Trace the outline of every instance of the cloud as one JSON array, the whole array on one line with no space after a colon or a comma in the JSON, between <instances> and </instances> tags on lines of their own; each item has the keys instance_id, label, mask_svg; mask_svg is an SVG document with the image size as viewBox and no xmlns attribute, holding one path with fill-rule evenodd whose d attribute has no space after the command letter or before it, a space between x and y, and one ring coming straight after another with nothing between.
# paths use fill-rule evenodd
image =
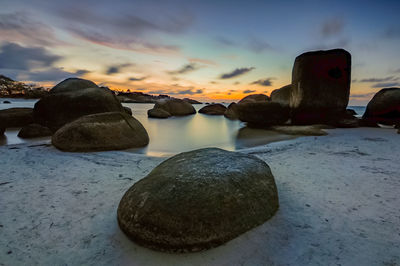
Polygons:
<instances>
[{"instance_id":1,"label":"cloud","mask_svg":"<svg viewBox=\"0 0 400 266\"><path fill-rule=\"evenodd\" d=\"M142 81L146 79L147 77L138 78L132 77L128 79L130 80L128 81Z\"/></svg>"},{"instance_id":2,"label":"cloud","mask_svg":"<svg viewBox=\"0 0 400 266\"><path fill-rule=\"evenodd\" d=\"M384 31L383 36L384 38L391 39L396 39L400 38L400 27L398 26L391 26Z\"/></svg>"},{"instance_id":3,"label":"cloud","mask_svg":"<svg viewBox=\"0 0 400 266\"><path fill-rule=\"evenodd\" d=\"M368 83L385 82L392 81L396 81L400 78L397 78L393 76L387 76L389 77L381 78L368 78L362 79L358 82Z\"/></svg>"},{"instance_id":4,"label":"cloud","mask_svg":"<svg viewBox=\"0 0 400 266\"><path fill-rule=\"evenodd\" d=\"M189 62L192 63L200 63L208 65L216 65L218 64L214 61L206 59L196 58L189 58Z\"/></svg>"},{"instance_id":5,"label":"cloud","mask_svg":"<svg viewBox=\"0 0 400 266\"><path fill-rule=\"evenodd\" d=\"M237 81L233 83L233 85L237 85L242 84L238 81Z\"/></svg>"},{"instance_id":6,"label":"cloud","mask_svg":"<svg viewBox=\"0 0 400 266\"><path fill-rule=\"evenodd\" d=\"M156 44L150 42L139 38L127 35L125 36L119 36L113 37L113 34L110 33L107 35L97 29L87 29L69 27L70 33L79 38L96 44L116 49L127 50L145 53L170 54L177 53L180 49L177 45L166 45L158 43Z\"/></svg>"},{"instance_id":7,"label":"cloud","mask_svg":"<svg viewBox=\"0 0 400 266\"><path fill-rule=\"evenodd\" d=\"M108 75L112 75L115 74L120 73L120 72L122 69L133 65L129 63L127 63L125 64L113 65L108 67L105 73Z\"/></svg>"},{"instance_id":8,"label":"cloud","mask_svg":"<svg viewBox=\"0 0 400 266\"><path fill-rule=\"evenodd\" d=\"M204 89L196 89L192 88L186 89L186 88L184 89L166 90L153 90L148 92L148 93L153 94L160 94L177 95L191 95L202 94L204 91Z\"/></svg>"},{"instance_id":9,"label":"cloud","mask_svg":"<svg viewBox=\"0 0 400 266\"><path fill-rule=\"evenodd\" d=\"M400 83L398 82L385 82L381 83L377 83L372 86L372 88L376 88L391 87L395 87L400 86Z\"/></svg>"},{"instance_id":10,"label":"cloud","mask_svg":"<svg viewBox=\"0 0 400 266\"><path fill-rule=\"evenodd\" d=\"M252 67L249 67L251 68L238 68L234 70L231 72L223 74L218 78L222 79L228 79L236 77L247 73L256 68Z\"/></svg>"},{"instance_id":11,"label":"cloud","mask_svg":"<svg viewBox=\"0 0 400 266\"><path fill-rule=\"evenodd\" d=\"M25 44L33 45L50 46L63 43L57 39L52 28L51 27L32 18L31 14L27 12L15 12L11 13L6 13L0 14L0 36L10 42L17 42Z\"/></svg>"},{"instance_id":12,"label":"cloud","mask_svg":"<svg viewBox=\"0 0 400 266\"><path fill-rule=\"evenodd\" d=\"M58 61L63 57L56 55L52 54L45 49L40 47L25 47L15 43L6 43L0 47L0 69L8 69L29 70L33 67L45 67L53 65L53 64Z\"/></svg>"},{"instance_id":13,"label":"cloud","mask_svg":"<svg viewBox=\"0 0 400 266\"><path fill-rule=\"evenodd\" d=\"M274 50L272 46L266 41L259 38L253 37L252 37L249 42L248 44L248 48L252 51L256 53L261 53L267 50Z\"/></svg>"},{"instance_id":14,"label":"cloud","mask_svg":"<svg viewBox=\"0 0 400 266\"><path fill-rule=\"evenodd\" d=\"M79 70L75 72L70 72L66 71L61 68L49 68L49 69L38 71L20 72L18 76L18 79L23 80L39 82L52 81L50 82L60 81L71 77L82 76L82 74L81 74L83 70Z\"/></svg>"},{"instance_id":15,"label":"cloud","mask_svg":"<svg viewBox=\"0 0 400 266\"><path fill-rule=\"evenodd\" d=\"M255 90L244 90L243 93L246 94L253 93L257 91Z\"/></svg>"},{"instance_id":16,"label":"cloud","mask_svg":"<svg viewBox=\"0 0 400 266\"><path fill-rule=\"evenodd\" d=\"M77 70L75 73L77 76L82 76L88 73L90 73L90 71L88 70L82 69Z\"/></svg>"},{"instance_id":17,"label":"cloud","mask_svg":"<svg viewBox=\"0 0 400 266\"><path fill-rule=\"evenodd\" d=\"M255 84L263 86L272 86L272 80L275 78L268 78L266 79L261 79L253 82L250 84Z\"/></svg>"},{"instance_id":18,"label":"cloud","mask_svg":"<svg viewBox=\"0 0 400 266\"><path fill-rule=\"evenodd\" d=\"M172 10L165 8L161 8L167 3L159 2L150 9L143 5L130 1L123 1L116 5L112 5L106 1L98 1L95 6L91 6L84 1L74 1L72 0L65 3L55 5L53 4L46 8L57 15L57 19L61 21L64 29L76 37L96 44L118 49L135 51L143 53L159 53L164 54L173 53L177 53L180 49L177 45L166 43L162 39L172 40L174 38L163 38L167 35L171 35L175 37L185 32L193 24L194 18L192 14L182 7L177 7Z\"/></svg>"},{"instance_id":19,"label":"cloud","mask_svg":"<svg viewBox=\"0 0 400 266\"><path fill-rule=\"evenodd\" d=\"M201 68L202 67L195 63L190 63L183 66L179 69L174 71L169 71L168 73L172 75L180 74L184 74L197 70Z\"/></svg>"},{"instance_id":20,"label":"cloud","mask_svg":"<svg viewBox=\"0 0 400 266\"><path fill-rule=\"evenodd\" d=\"M217 36L215 39L217 43L227 46L235 46L236 44L235 42L230 39L227 38L222 36Z\"/></svg>"},{"instance_id":21,"label":"cloud","mask_svg":"<svg viewBox=\"0 0 400 266\"><path fill-rule=\"evenodd\" d=\"M336 17L327 20L321 25L320 32L321 36L326 37L330 37L338 35L343 31L345 25L343 20L340 18Z\"/></svg>"}]
</instances>

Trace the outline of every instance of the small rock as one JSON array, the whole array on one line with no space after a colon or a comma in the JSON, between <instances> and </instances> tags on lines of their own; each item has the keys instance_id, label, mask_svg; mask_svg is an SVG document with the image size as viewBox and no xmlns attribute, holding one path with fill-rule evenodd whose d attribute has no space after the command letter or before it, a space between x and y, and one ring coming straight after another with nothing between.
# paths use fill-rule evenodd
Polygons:
<instances>
[{"instance_id":1,"label":"small rock","mask_svg":"<svg viewBox=\"0 0 400 266\"><path fill-rule=\"evenodd\" d=\"M224 115L224 114L227 109L223 104L210 104L205 106L199 110L199 113L210 115Z\"/></svg>"},{"instance_id":2,"label":"small rock","mask_svg":"<svg viewBox=\"0 0 400 266\"><path fill-rule=\"evenodd\" d=\"M149 110L148 109L147 115L148 113L148 117L155 118L166 118L171 117L171 114L168 112L162 109L158 108L153 108Z\"/></svg>"}]
</instances>

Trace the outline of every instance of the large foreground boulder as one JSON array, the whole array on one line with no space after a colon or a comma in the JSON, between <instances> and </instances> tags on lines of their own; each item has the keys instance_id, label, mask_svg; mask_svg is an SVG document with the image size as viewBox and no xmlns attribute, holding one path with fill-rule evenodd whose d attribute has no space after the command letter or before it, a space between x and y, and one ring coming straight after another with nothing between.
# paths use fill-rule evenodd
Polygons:
<instances>
[{"instance_id":1,"label":"large foreground boulder","mask_svg":"<svg viewBox=\"0 0 400 266\"><path fill-rule=\"evenodd\" d=\"M19 131L18 136L18 137L23 138L35 138L40 137L51 136L53 132L48 128L38 124L30 124L26 126L25 126Z\"/></svg>"},{"instance_id":2,"label":"large foreground boulder","mask_svg":"<svg viewBox=\"0 0 400 266\"><path fill-rule=\"evenodd\" d=\"M246 103L263 102L269 101L269 97L267 95L263 94L251 94L241 99L238 103L239 104Z\"/></svg>"},{"instance_id":3,"label":"large foreground boulder","mask_svg":"<svg viewBox=\"0 0 400 266\"><path fill-rule=\"evenodd\" d=\"M22 127L29 124L33 122L33 109L31 108L10 108L8 109L0 110L0 128L5 128Z\"/></svg>"},{"instance_id":4,"label":"large foreground boulder","mask_svg":"<svg viewBox=\"0 0 400 266\"><path fill-rule=\"evenodd\" d=\"M159 101L155 104L153 109L161 109L167 112L172 116L184 116L194 114L196 113L196 111L192 105L188 102L180 99L171 98L169 99L164 99Z\"/></svg>"},{"instance_id":5,"label":"large foreground boulder","mask_svg":"<svg viewBox=\"0 0 400 266\"><path fill-rule=\"evenodd\" d=\"M165 161L159 165L143 179L133 185L122 198L118 208L118 220L120 228L134 241L147 247L162 251L179 252L199 251L220 245L261 224L273 216L279 206L277 189L270 169L265 162L253 156L212 148L207 148L179 154Z\"/></svg>"},{"instance_id":6,"label":"large foreground boulder","mask_svg":"<svg viewBox=\"0 0 400 266\"><path fill-rule=\"evenodd\" d=\"M339 114L345 113L346 108L349 100L351 73L351 57L350 53L342 49L334 49L334 50L307 52L297 57L293 66L291 95L290 100L290 106L292 109L292 123L297 124L310 124L323 123Z\"/></svg>"},{"instance_id":7,"label":"large foreground boulder","mask_svg":"<svg viewBox=\"0 0 400 266\"><path fill-rule=\"evenodd\" d=\"M117 150L140 147L146 146L149 142L149 138L147 132L140 122L131 116L123 112L110 112L108 113L101 113L84 116L60 128L52 137L52 144L59 149L63 151L82 152L108 150Z\"/></svg>"},{"instance_id":8,"label":"large foreground boulder","mask_svg":"<svg viewBox=\"0 0 400 266\"><path fill-rule=\"evenodd\" d=\"M227 109L223 104L210 104L203 107L199 110L199 113L210 115L224 115L224 114Z\"/></svg>"},{"instance_id":9,"label":"large foreground boulder","mask_svg":"<svg viewBox=\"0 0 400 266\"><path fill-rule=\"evenodd\" d=\"M88 88L98 88L98 86L93 82L92 81L78 78L69 78L59 83L50 90L50 93L70 92L82 90Z\"/></svg>"},{"instance_id":10,"label":"large foreground boulder","mask_svg":"<svg viewBox=\"0 0 400 266\"><path fill-rule=\"evenodd\" d=\"M369 125L375 125L375 126L379 123L387 125L395 125L400 124L400 88L384 88L375 94L374 96L368 104L365 112L362 118L364 124Z\"/></svg>"},{"instance_id":11,"label":"large foreground boulder","mask_svg":"<svg viewBox=\"0 0 400 266\"><path fill-rule=\"evenodd\" d=\"M277 89L271 92L271 94L270 98L272 102L276 102L279 103L284 106L289 106L290 104L290 100L292 89L292 85L290 84L278 89Z\"/></svg>"},{"instance_id":12,"label":"large foreground boulder","mask_svg":"<svg viewBox=\"0 0 400 266\"><path fill-rule=\"evenodd\" d=\"M59 128L65 124L85 115L108 112L124 112L124 108L113 93L109 89L96 87L87 88L70 89L62 87L61 92L53 92L36 103L34 109L34 116L35 122L55 130Z\"/></svg>"},{"instance_id":13,"label":"large foreground boulder","mask_svg":"<svg viewBox=\"0 0 400 266\"><path fill-rule=\"evenodd\" d=\"M249 127L266 127L274 125L280 125L285 123L290 117L290 110L289 108L278 103L268 102L254 102L252 103L243 103L237 105L238 115L239 119L244 122L247 122Z\"/></svg>"}]
</instances>

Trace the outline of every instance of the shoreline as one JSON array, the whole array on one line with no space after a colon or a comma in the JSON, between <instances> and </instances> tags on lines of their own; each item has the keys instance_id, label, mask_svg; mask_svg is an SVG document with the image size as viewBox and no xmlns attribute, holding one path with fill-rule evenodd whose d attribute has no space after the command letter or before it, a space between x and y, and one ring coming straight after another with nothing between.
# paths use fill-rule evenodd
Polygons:
<instances>
[{"instance_id":1,"label":"shoreline","mask_svg":"<svg viewBox=\"0 0 400 266\"><path fill-rule=\"evenodd\" d=\"M400 245L400 199L397 194L400 189L400 166L396 158L400 158L400 143L395 129L356 128L352 129L331 129L328 136L299 138L236 151L255 155L268 163L275 177L280 199L280 208L275 216L265 223L221 246L207 251L185 254L172 254L156 252L139 246L128 239L117 226L116 211L120 199L128 188L143 177L166 157L153 157L122 151L83 153L67 153L59 151L45 143L33 145L21 144L0 147L0 162L2 171L0 175L0 231L3 236L0 240L0 265L111 265L243 265L289 265L321 264L364 265L400 264L398 252Z\"/></svg>"}]
</instances>

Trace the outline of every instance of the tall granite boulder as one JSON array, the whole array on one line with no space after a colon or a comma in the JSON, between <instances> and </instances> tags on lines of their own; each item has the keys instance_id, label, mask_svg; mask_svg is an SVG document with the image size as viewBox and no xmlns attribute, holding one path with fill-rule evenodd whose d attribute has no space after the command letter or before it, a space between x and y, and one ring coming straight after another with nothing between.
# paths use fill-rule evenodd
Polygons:
<instances>
[{"instance_id":1,"label":"tall granite boulder","mask_svg":"<svg viewBox=\"0 0 400 266\"><path fill-rule=\"evenodd\" d=\"M237 105L238 116L240 120L247 123L249 127L267 127L275 125L281 125L288 121L290 117L290 108L286 106L282 106L281 104L272 102L254 102L252 103L242 103Z\"/></svg>"},{"instance_id":2,"label":"tall granite boulder","mask_svg":"<svg viewBox=\"0 0 400 266\"><path fill-rule=\"evenodd\" d=\"M196 113L196 111L192 105L188 102L180 99L170 98L168 99L164 99L156 102L153 109L161 109L167 112L172 116L184 116L194 114Z\"/></svg>"},{"instance_id":3,"label":"tall granite boulder","mask_svg":"<svg viewBox=\"0 0 400 266\"><path fill-rule=\"evenodd\" d=\"M297 124L311 124L324 123L328 120L345 113L349 101L351 74L351 57L350 53L342 49L336 49L332 50L308 52L297 57L293 66L291 95L289 104L292 109L292 123Z\"/></svg>"},{"instance_id":4,"label":"tall granite boulder","mask_svg":"<svg viewBox=\"0 0 400 266\"><path fill-rule=\"evenodd\" d=\"M271 92L270 98L272 102L276 102L279 103L284 106L289 106L290 104L290 100L292 89L292 85L290 84L278 89L277 89Z\"/></svg>"},{"instance_id":5,"label":"tall granite boulder","mask_svg":"<svg viewBox=\"0 0 400 266\"><path fill-rule=\"evenodd\" d=\"M10 108L8 109L0 110L0 128L11 128L15 127L20 128L29 124L33 122L33 109L31 108Z\"/></svg>"},{"instance_id":6,"label":"tall granite boulder","mask_svg":"<svg viewBox=\"0 0 400 266\"><path fill-rule=\"evenodd\" d=\"M117 213L119 226L126 235L139 244L153 249L170 252L192 252L211 248L222 244L263 223L272 217L279 207L278 193L273 176L269 167L265 162L253 156L235 152L231 152L215 148L208 148L182 153L174 156L163 162L155 168L144 178L136 183L125 193L120 202Z\"/></svg>"},{"instance_id":7,"label":"tall granite boulder","mask_svg":"<svg viewBox=\"0 0 400 266\"><path fill-rule=\"evenodd\" d=\"M116 97L113 92L106 88L95 87L83 88L85 84L90 85L88 81L79 82L74 79L73 80L69 79L60 83L52 89L50 94L36 103L33 112L35 122L50 128L56 130L65 124L85 115L107 112L125 112L123 107Z\"/></svg>"},{"instance_id":8,"label":"tall granite boulder","mask_svg":"<svg viewBox=\"0 0 400 266\"><path fill-rule=\"evenodd\" d=\"M224 114L227 109L223 104L210 104L203 107L199 110L199 114L200 113L208 115L224 115Z\"/></svg>"},{"instance_id":9,"label":"tall granite boulder","mask_svg":"<svg viewBox=\"0 0 400 266\"><path fill-rule=\"evenodd\" d=\"M362 118L364 125L375 126L379 123L387 125L396 125L400 124L400 88L385 88L377 92L368 104L365 112Z\"/></svg>"},{"instance_id":10,"label":"tall granite boulder","mask_svg":"<svg viewBox=\"0 0 400 266\"><path fill-rule=\"evenodd\" d=\"M106 113L101 113L84 116L72 122L65 125L55 132L52 138L52 144L59 149L64 151L77 152L102 151L107 150L117 150L142 147L146 146L149 142L149 138L147 132L140 122L133 117L123 112L110 112Z\"/></svg>"}]
</instances>

